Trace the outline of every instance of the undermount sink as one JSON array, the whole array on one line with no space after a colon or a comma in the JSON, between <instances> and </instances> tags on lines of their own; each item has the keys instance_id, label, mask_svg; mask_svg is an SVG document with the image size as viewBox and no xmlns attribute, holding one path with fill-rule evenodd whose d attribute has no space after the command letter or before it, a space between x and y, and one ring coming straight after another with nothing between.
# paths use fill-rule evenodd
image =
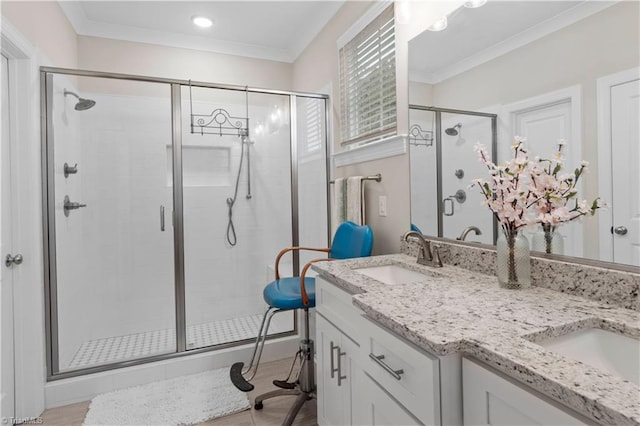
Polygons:
<instances>
[{"instance_id":1,"label":"undermount sink","mask_svg":"<svg viewBox=\"0 0 640 426\"><path fill-rule=\"evenodd\" d=\"M440 275L436 273L432 273L428 275L407 269L397 265L393 264L391 265L375 266L356 269L354 271L372 278L383 283L390 285L406 284L412 282L421 281L430 276L434 276L439 277Z\"/></svg>"},{"instance_id":2,"label":"undermount sink","mask_svg":"<svg viewBox=\"0 0 640 426\"><path fill-rule=\"evenodd\" d=\"M600 329L592 328L582 330L537 343L545 348L573 359L619 376L640 386L640 341L623 335Z\"/></svg>"}]
</instances>

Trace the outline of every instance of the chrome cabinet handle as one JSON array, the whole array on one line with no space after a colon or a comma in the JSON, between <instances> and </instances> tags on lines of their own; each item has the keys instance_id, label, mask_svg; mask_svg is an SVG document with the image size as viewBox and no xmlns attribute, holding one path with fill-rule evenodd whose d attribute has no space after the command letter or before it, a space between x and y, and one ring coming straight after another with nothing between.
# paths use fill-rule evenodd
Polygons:
<instances>
[{"instance_id":1,"label":"chrome cabinet handle","mask_svg":"<svg viewBox=\"0 0 640 426\"><path fill-rule=\"evenodd\" d=\"M164 232L165 230L165 208L162 204L160 207L160 228L161 232Z\"/></svg>"},{"instance_id":2,"label":"chrome cabinet handle","mask_svg":"<svg viewBox=\"0 0 640 426\"><path fill-rule=\"evenodd\" d=\"M338 349L339 352L339 348L336 344L335 346L332 340L330 343L330 362L331 378L335 378L335 373L339 371L339 369L335 368L334 353L334 349Z\"/></svg>"},{"instance_id":3,"label":"chrome cabinet handle","mask_svg":"<svg viewBox=\"0 0 640 426\"><path fill-rule=\"evenodd\" d=\"M17 254L14 256L8 253L5 259L5 263L6 267L10 267L13 265L20 265L23 261L23 257L21 254Z\"/></svg>"},{"instance_id":4,"label":"chrome cabinet handle","mask_svg":"<svg viewBox=\"0 0 640 426\"><path fill-rule=\"evenodd\" d=\"M337 349L338 358L337 363L337 386L341 386L343 380L347 378L347 376L346 375L342 375L341 366L341 357L346 354L346 352L342 352L339 347L336 347Z\"/></svg>"},{"instance_id":5,"label":"chrome cabinet handle","mask_svg":"<svg viewBox=\"0 0 640 426\"><path fill-rule=\"evenodd\" d=\"M626 227L624 226L619 226L615 228L614 231L617 235L626 235L628 231Z\"/></svg>"},{"instance_id":6,"label":"chrome cabinet handle","mask_svg":"<svg viewBox=\"0 0 640 426\"><path fill-rule=\"evenodd\" d=\"M401 380L401 376L405 372L401 369L395 370L383 361L386 357L383 355L376 355L370 352L369 357L374 361L397 380Z\"/></svg>"}]
</instances>

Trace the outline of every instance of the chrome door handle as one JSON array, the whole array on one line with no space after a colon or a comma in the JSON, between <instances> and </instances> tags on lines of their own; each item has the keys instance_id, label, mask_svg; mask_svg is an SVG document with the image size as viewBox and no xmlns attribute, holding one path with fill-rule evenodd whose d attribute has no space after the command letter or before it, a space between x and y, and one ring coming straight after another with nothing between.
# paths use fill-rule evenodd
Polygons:
<instances>
[{"instance_id":1,"label":"chrome door handle","mask_svg":"<svg viewBox=\"0 0 640 426\"><path fill-rule=\"evenodd\" d=\"M5 263L6 267L10 267L13 265L20 265L23 261L23 256L20 254L13 256L11 254L7 254L6 258L5 259Z\"/></svg>"},{"instance_id":2,"label":"chrome door handle","mask_svg":"<svg viewBox=\"0 0 640 426\"><path fill-rule=\"evenodd\" d=\"M162 204L160 207L160 228L161 232L164 232L165 230L165 208Z\"/></svg>"},{"instance_id":3,"label":"chrome door handle","mask_svg":"<svg viewBox=\"0 0 640 426\"><path fill-rule=\"evenodd\" d=\"M382 360L386 357L383 355L376 355L370 352L369 357L379 365L386 371L396 379L401 381L401 375L405 373L402 369L395 370Z\"/></svg>"},{"instance_id":4,"label":"chrome door handle","mask_svg":"<svg viewBox=\"0 0 640 426\"><path fill-rule=\"evenodd\" d=\"M454 214L455 209L453 199L450 197L443 199L443 214L446 216L453 216ZM449 213L447 213L447 208L446 210L447 204L447 200L448 202L449 200L451 209Z\"/></svg>"},{"instance_id":5,"label":"chrome door handle","mask_svg":"<svg viewBox=\"0 0 640 426\"><path fill-rule=\"evenodd\" d=\"M626 235L628 232L627 228L624 226L619 226L614 229L614 232L619 235Z\"/></svg>"}]
</instances>

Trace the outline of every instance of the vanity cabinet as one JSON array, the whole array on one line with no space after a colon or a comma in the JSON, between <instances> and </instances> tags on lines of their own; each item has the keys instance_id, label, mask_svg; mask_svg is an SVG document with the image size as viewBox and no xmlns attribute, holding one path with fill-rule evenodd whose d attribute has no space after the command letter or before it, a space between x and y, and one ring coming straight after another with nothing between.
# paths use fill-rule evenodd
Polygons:
<instances>
[{"instance_id":1,"label":"vanity cabinet","mask_svg":"<svg viewBox=\"0 0 640 426\"><path fill-rule=\"evenodd\" d=\"M423 424L404 407L399 403L384 389L380 385L361 369L357 369L353 377L354 385L354 389L358 390L352 402L352 420L351 424L358 425L369 425L373 426L384 425L397 425L410 426Z\"/></svg>"},{"instance_id":2,"label":"vanity cabinet","mask_svg":"<svg viewBox=\"0 0 640 426\"><path fill-rule=\"evenodd\" d=\"M359 397L354 392L354 375L357 369L357 363L354 357L358 351L358 347L353 341L334 326L321 315L316 315L316 349L317 383L318 405L317 409L318 423L322 425L343 425L352 424L352 399Z\"/></svg>"},{"instance_id":3,"label":"vanity cabinet","mask_svg":"<svg viewBox=\"0 0 640 426\"><path fill-rule=\"evenodd\" d=\"M352 304L353 296L319 276L316 280L316 352L318 399L318 424L323 425L333 425L364 424L369 425L462 424L460 361L460 356L437 357L420 350L366 318L363 313ZM447 397L441 401L441 394L445 389ZM458 374L450 373L457 368Z\"/></svg>"},{"instance_id":4,"label":"vanity cabinet","mask_svg":"<svg viewBox=\"0 0 640 426\"><path fill-rule=\"evenodd\" d=\"M531 425L535 424L548 425L583 425L592 423L566 408L494 370L474 360L463 358L464 425Z\"/></svg>"}]
</instances>

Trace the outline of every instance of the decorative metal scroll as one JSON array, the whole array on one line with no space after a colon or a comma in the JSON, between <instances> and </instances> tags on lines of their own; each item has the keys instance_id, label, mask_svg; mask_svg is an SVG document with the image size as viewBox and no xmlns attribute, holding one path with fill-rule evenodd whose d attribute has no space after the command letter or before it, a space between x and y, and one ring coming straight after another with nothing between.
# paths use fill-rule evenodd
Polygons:
<instances>
[{"instance_id":1,"label":"decorative metal scroll","mask_svg":"<svg viewBox=\"0 0 640 426\"><path fill-rule=\"evenodd\" d=\"M220 135L247 136L247 119L243 117L234 117L230 115L228 111L222 108L214 109L211 114L203 115L191 113L191 134L215 134Z\"/></svg>"},{"instance_id":2,"label":"decorative metal scroll","mask_svg":"<svg viewBox=\"0 0 640 426\"><path fill-rule=\"evenodd\" d=\"M409 140L411 145L418 146L425 146L429 147L433 145L433 132L429 130L423 130L419 124L415 124L410 127L409 134Z\"/></svg>"},{"instance_id":3,"label":"decorative metal scroll","mask_svg":"<svg viewBox=\"0 0 640 426\"><path fill-rule=\"evenodd\" d=\"M226 135L237 136L241 137L248 136L248 117L239 117L231 116L229 112L225 109L221 108L214 109L210 114L194 114L192 101L191 84L190 87L190 114L191 122L190 126L192 134L213 134L221 136Z\"/></svg>"}]
</instances>

